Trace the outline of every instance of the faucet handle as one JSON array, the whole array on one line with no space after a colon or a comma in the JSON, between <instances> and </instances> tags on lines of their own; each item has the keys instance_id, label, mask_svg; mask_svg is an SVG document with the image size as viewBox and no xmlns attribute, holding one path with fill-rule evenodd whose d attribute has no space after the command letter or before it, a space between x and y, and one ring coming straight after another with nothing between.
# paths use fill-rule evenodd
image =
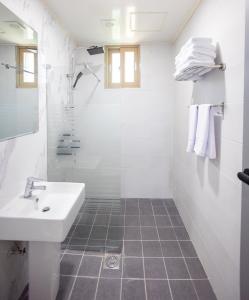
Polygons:
<instances>
[{"instance_id":1,"label":"faucet handle","mask_svg":"<svg viewBox=\"0 0 249 300\"><path fill-rule=\"evenodd\" d=\"M34 182L38 182L43 181L45 180L34 177L31 176L27 178L27 181L31 183Z\"/></svg>"}]
</instances>

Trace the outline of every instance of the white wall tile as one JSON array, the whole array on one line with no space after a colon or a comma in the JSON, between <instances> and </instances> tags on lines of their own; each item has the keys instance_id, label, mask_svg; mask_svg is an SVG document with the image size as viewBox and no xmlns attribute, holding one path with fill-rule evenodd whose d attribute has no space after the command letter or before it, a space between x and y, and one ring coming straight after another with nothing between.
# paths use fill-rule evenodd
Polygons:
<instances>
[{"instance_id":1,"label":"white wall tile","mask_svg":"<svg viewBox=\"0 0 249 300\"><path fill-rule=\"evenodd\" d=\"M96 80L91 76L83 76L74 92L76 127L76 134L81 138L81 149L77 152L75 168L79 167L77 173L82 180L87 183L87 193L88 197L108 195L110 197L172 197L169 180L172 152L172 137L173 133L172 120L173 103L172 54L172 47L167 44L149 44L141 46L141 89L104 89L104 55L89 56L85 49L76 50L76 63L89 62L100 67L98 74L102 81L95 89ZM49 174L54 174L53 170L54 166L58 168L63 167L60 161L55 159L55 152L53 148L49 148L49 159L50 163ZM51 179L60 180L61 176L57 171L57 177L51 175ZM73 176L74 170L69 167L67 174ZM54 135L49 140L49 145L53 145ZM89 169L89 163L86 158L92 162L92 169ZM113 176L109 177L110 169L114 170ZM107 180L108 188L101 184ZM75 180L80 179L74 176ZM98 172L102 173L101 177Z\"/></svg>"},{"instance_id":2,"label":"white wall tile","mask_svg":"<svg viewBox=\"0 0 249 300\"><path fill-rule=\"evenodd\" d=\"M175 56L181 47L190 37L196 36L213 38L218 44L218 62L226 62L227 68L225 72L214 71L205 76L199 83L175 83L176 95L174 113L174 133L173 194L179 209L181 213L216 294L219 300L239 300L239 268L240 234L241 185L235 175L242 167L243 100L244 86L244 30L245 26L244 1L207 0L203 2L175 44ZM224 119L216 119L216 134L218 153L218 157L214 162L198 158L193 154L186 153L188 114L187 106L193 97L195 103L216 103L225 102L225 114Z\"/></svg>"},{"instance_id":3,"label":"white wall tile","mask_svg":"<svg viewBox=\"0 0 249 300\"><path fill-rule=\"evenodd\" d=\"M1 2L32 27L38 32L39 62L39 132L35 134L29 135L4 142L0 142L0 206L4 205L9 198L18 194L22 194L25 186L25 181L28 176L34 176L42 178L47 178L47 124L46 101L46 71L44 67L46 64L59 65L63 65L68 64L73 44L66 32L62 30L55 20L51 18L43 4L38 0L2 0ZM20 295L27 282L27 256L7 256L7 252L13 243L7 241L0 243L0 299L17 299ZM57 89L62 88L55 83ZM55 100L58 94L54 94Z\"/></svg>"}]
</instances>

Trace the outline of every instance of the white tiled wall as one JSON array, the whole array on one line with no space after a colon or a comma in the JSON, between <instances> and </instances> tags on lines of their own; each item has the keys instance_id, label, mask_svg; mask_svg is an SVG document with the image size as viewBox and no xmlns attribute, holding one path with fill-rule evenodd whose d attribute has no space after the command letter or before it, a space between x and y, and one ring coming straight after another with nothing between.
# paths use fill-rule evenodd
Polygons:
<instances>
[{"instance_id":1,"label":"white tiled wall","mask_svg":"<svg viewBox=\"0 0 249 300\"><path fill-rule=\"evenodd\" d=\"M175 44L175 56L181 47L191 36L212 37L218 44L218 61L223 61L227 66L226 72L214 71L206 76L201 82L195 84L183 82L175 84L176 93L174 119L174 159L173 170L174 190L173 195L189 232L219 300L239 300L239 284L241 200L241 185L236 176L237 172L242 169L243 102L244 74L244 36L245 30L244 1L206 0L202 4ZM188 113L187 107L191 102L192 96L195 103L216 103L225 102L225 119L217 118L215 123L216 129L218 153L218 159L214 161L206 161L186 152Z\"/></svg>"},{"instance_id":2,"label":"white tiled wall","mask_svg":"<svg viewBox=\"0 0 249 300\"><path fill-rule=\"evenodd\" d=\"M103 56L90 57L81 49L77 55L84 61L102 64L99 75L102 79L102 83L94 89L94 79L82 78L74 96L78 107L77 121L81 124L84 134L81 138L85 157L90 159L79 161L89 173L90 194L96 192L95 182L103 182L103 178L108 178L106 183L109 187L98 185L97 195L120 192L121 197L162 198L171 197L172 176L173 172L173 195L212 283L219 300L239 300L239 262L241 186L236 177L236 172L241 169L243 93L244 39L244 1L205 0L176 43L174 54L178 52L182 44L191 36L209 36L219 43L220 56L227 65L227 71L223 73L215 72L206 76L205 80L195 85L188 83L178 83L174 86L172 79L173 67L172 48L166 44L149 44L141 46L141 61L142 85L140 89L114 90L105 90L103 86ZM50 16L38 0L2 0L2 2L38 31L40 60L39 66L40 86L40 131L36 134L0 143L0 205L6 201L4 195L21 192L24 186L26 177L30 175L46 177L46 74L44 65L49 62L52 66L52 85L47 85L54 96L54 104L61 108L67 92L62 79L71 55L73 43ZM197 103L226 101L225 120L217 119L216 125L219 159L213 162L205 161L185 152L187 133L188 113L187 108L192 96ZM6 251L9 247L9 242L0 242L0 299L15 299L24 286L27 277L26 258L6 258ZM51 179L75 179L82 175L79 167L67 173L59 165L58 169L51 168ZM49 154L49 163L55 159L55 136L51 136L52 150ZM101 157L101 169L103 177L96 178L97 173L92 172ZM103 125L102 131L94 130L92 126L85 126L97 121ZM92 137L91 143L85 144L84 136ZM174 152L172 157L172 143L174 135ZM87 117L96 117L87 122ZM94 149L98 150L95 157Z\"/></svg>"},{"instance_id":3,"label":"white tiled wall","mask_svg":"<svg viewBox=\"0 0 249 300\"><path fill-rule=\"evenodd\" d=\"M4 142L0 142L0 205L3 205L11 195L21 194L25 185L25 181L28 176L34 176L46 178L47 174L47 137L46 114L46 75L45 64L58 65L67 64L71 55L71 51L73 44L68 36L48 13L39 0L1 0L1 3L5 5L28 24L38 32L39 48L39 133L23 137ZM27 282L27 256L7 256L7 253L13 243L0 241L0 299L17 299L21 292ZM53 85L57 85L57 88L63 90L63 87L59 86L59 82L53 82ZM53 100L57 101L56 94Z\"/></svg>"},{"instance_id":4,"label":"white tiled wall","mask_svg":"<svg viewBox=\"0 0 249 300\"><path fill-rule=\"evenodd\" d=\"M168 198L172 197L170 176L172 153L172 136L173 132L172 121L172 116L174 99L172 73L173 64L172 57L171 46L164 44L154 44L141 46L141 89L137 90L128 90L124 95L122 102L122 197L161 198Z\"/></svg>"},{"instance_id":5,"label":"white tiled wall","mask_svg":"<svg viewBox=\"0 0 249 300\"><path fill-rule=\"evenodd\" d=\"M96 87L96 80L90 76L85 76L81 78L74 93L76 125L76 136L81 139L81 148L76 156L76 162L73 169L68 168L63 173L63 157L61 163L55 156L55 148L49 151L50 178L58 180L64 176L69 180L86 182L87 188L87 196L92 197L107 197L116 196L136 198L166 198L171 197L170 173L172 157L172 118L173 106L172 49L168 44L149 44L141 46L141 89L104 89L104 55L89 56L84 49L79 49L76 53L76 63L86 62L101 66L98 75L103 81Z\"/></svg>"}]
</instances>

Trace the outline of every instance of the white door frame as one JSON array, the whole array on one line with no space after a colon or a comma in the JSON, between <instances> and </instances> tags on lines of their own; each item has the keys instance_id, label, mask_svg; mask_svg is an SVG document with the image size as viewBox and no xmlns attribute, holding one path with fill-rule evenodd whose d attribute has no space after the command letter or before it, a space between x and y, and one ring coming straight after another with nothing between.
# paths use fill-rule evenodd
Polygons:
<instances>
[{"instance_id":1,"label":"white door frame","mask_svg":"<svg viewBox=\"0 0 249 300\"><path fill-rule=\"evenodd\" d=\"M241 224L241 243L240 274L241 300L249 300L249 185L245 183L242 183L242 201ZM245 81L244 104L244 126L243 149L243 170L249 167L249 0L246 0L246 23L245 46L245 76L244 83Z\"/></svg>"}]
</instances>

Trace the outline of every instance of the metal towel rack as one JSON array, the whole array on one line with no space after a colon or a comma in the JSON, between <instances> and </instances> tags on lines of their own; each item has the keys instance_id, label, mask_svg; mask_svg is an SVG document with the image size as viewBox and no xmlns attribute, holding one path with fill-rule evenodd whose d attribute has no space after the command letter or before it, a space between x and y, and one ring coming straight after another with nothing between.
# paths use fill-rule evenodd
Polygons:
<instances>
[{"instance_id":1,"label":"metal towel rack","mask_svg":"<svg viewBox=\"0 0 249 300\"><path fill-rule=\"evenodd\" d=\"M70 133L64 133L60 135L58 142L56 154L61 156L66 155L66 156L74 154L76 149L80 149L80 140L76 138Z\"/></svg>"},{"instance_id":2,"label":"metal towel rack","mask_svg":"<svg viewBox=\"0 0 249 300\"><path fill-rule=\"evenodd\" d=\"M194 70L203 69L203 68L210 69L217 69L223 71L227 70L226 69L226 64L222 63L220 64L213 65L207 66L208 65L203 66L205 65L200 65L187 68L185 71L186 72Z\"/></svg>"},{"instance_id":3,"label":"metal towel rack","mask_svg":"<svg viewBox=\"0 0 249 300\"><path fill-rule=\"evenodd\" d=\"M225 107L225 103L223 102L219 104L211 104L211 108L212 107L220 108L221 110L221 112L217 112L217 115L219 115L223 116L224 114ZM195 104L198 105L202 105L200 104ZM189 107L192 105L187 106Z\"/></svg>"},{"instance_id":4,"label":"metal towel rack","mask_svg":"<svg viewBox=\"0 0 249 300\"><path fill-rule=\"evenodd\" d=\"M226 64L224 63L219 63L221 64L209 65L199 65L190 67L185 69L183 73L175 78L176 81L186 81L191 80L195 82L199 81L194 79L192 79L196 76L201 78L203 75L213 70L219 70L224 72L226 69ZM208 70L210 71L207 71Z\"/></svg>"}]
</instances>

